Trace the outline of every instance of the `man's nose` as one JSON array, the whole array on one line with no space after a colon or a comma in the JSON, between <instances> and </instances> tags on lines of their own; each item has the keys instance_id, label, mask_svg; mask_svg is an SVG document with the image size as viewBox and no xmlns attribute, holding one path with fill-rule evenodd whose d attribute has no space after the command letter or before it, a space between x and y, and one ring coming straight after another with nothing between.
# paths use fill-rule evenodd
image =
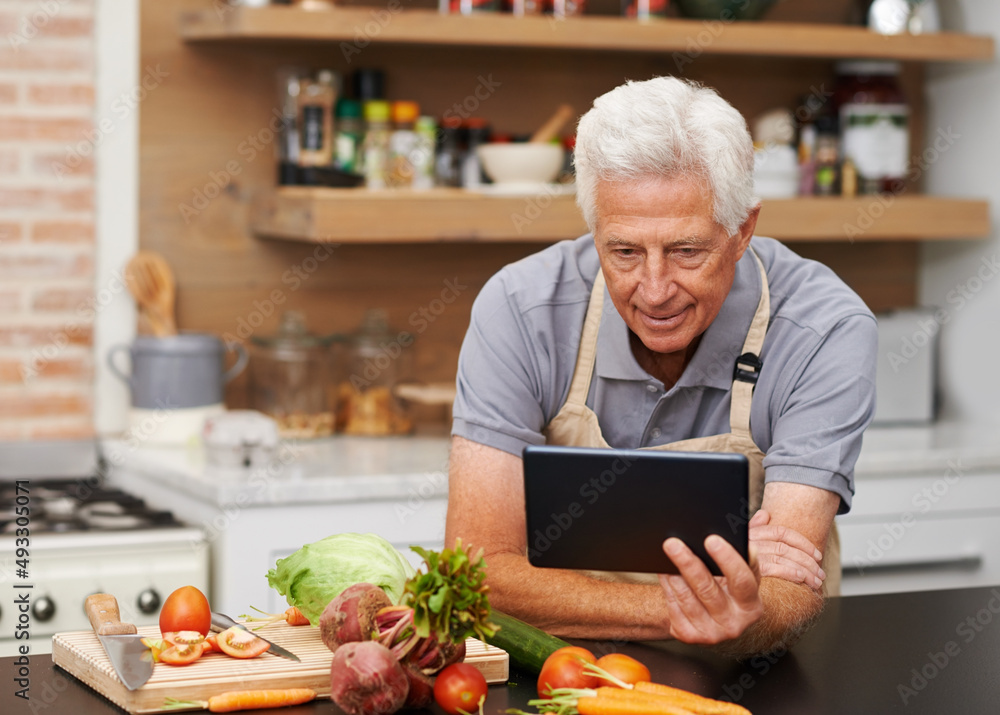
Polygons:
<instances>
[{"instance_id":1,"label":"man's nose","mask_svg":"<svg viewBox=\"0 0 1000 715\"><path fill-rule=\"evenodd\" d=\"M642 282L640 294L647 305L651 307L668 303L678 290L671 268L667 261L654 260L648 263Z\"/></svg>"}]
</instances>

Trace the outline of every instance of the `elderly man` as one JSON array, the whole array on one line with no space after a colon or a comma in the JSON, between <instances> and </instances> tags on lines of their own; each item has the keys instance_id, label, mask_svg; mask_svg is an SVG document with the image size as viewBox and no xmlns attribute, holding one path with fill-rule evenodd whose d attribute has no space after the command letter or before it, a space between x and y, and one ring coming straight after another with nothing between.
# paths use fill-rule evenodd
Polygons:
<instances>
[{"instance_id":1,"label":"elderly man","mask_svg":"<svg viewBox=\"0 0 1000 715\"><path fill-rule=\"evenodd\" d=\"M848 511L853 491L853 468L874 409L876 322L864 303L825 266L801 258L773 239L753 237L760 206L753 194L753 148L743 117L712 90L678 79L662 77L623 85L598 98L579 122L575 157L579 206L592 234L560 243L500 270L478 295L460 357L453 427L447 535L484 549L495 607L561 636L587 638L666 639L709 645L741 657L789 644L821 610L824 594L838 593L840 570L834 515ZM602 447L741 452L750 460L750 564L719 536L709 536L704 546L724 574L716 578L681 541L669 538L662 547L680 571L645 583L601 579L579 572L531 567L527 559L521 453L525 445L542 443Z\"/></svg>"}]
</instances>

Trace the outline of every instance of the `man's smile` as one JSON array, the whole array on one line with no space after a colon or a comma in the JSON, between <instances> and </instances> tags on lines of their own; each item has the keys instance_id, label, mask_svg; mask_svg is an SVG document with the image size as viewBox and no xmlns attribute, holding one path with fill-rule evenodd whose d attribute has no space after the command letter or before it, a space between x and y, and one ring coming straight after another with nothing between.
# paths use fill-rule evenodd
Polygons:
<instances>
[{"instance_id":1,"label":"man's smile","mask_svg":"<svg viewBox=\"0 0 1000 715\"><path fill-rule=\"evenodd\" d=\"M652 329L659 330L668 330L676 327L682 323L689 313L691 306L687 306L679 311L671 313L667 312L659 314L652 314L637 308L638 314L644 323Z\"/></svg>"}]
</instances>

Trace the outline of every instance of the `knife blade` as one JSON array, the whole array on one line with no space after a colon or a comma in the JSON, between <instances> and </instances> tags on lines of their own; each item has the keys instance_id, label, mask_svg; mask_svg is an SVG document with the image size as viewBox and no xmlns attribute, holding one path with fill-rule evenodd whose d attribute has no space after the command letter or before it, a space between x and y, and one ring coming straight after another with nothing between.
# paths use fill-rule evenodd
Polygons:
<instances>
[{"instance_id":1,"label":"knife blade","mask_svg":"<svg viewBox=\"0 0 1000 715\"><path fill-rule=\"evenodd\" d=\"M148 653L149 649L143 644L135 625L121 622L117 600L113 595L100 593L88 596L85 602L85 609L92 627L110 660L116 673L128 690L136 690L146 683L152 674L153 666L152 660Z\"/></svg>"},{"instance_id":2,"label":"knife blade","mask_svg":"<svg viewBox=\"0 0 1000 715\"><path fill-rule=\"evenodd\" d=\"M221 632L231 627L236 627L253 633L262 640L270 644L268 652L297 662L301 662L299 657L289 651L281 646L267 639L226 615L218 612L212 612L212 616L211 620L212 630L216 632Z\"/></svg>"}]
</instances>

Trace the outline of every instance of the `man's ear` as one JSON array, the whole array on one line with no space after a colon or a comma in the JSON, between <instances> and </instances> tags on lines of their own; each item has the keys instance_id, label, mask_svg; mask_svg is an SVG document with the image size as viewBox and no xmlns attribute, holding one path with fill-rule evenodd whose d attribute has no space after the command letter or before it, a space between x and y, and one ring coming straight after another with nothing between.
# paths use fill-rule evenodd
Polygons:
<instances>
[{"instance_id":1,"label":"man's ear","mask_svg":"<svg viewBox=\"0 0 1000 715\"><path fill-rule=\"evenodd\" d=\"M761 206L759 202L751 211L743 223L738 230L734 238L738 243L738 258L741 257L748 246L755 230Z\"/></svg>"}]
</instances>

